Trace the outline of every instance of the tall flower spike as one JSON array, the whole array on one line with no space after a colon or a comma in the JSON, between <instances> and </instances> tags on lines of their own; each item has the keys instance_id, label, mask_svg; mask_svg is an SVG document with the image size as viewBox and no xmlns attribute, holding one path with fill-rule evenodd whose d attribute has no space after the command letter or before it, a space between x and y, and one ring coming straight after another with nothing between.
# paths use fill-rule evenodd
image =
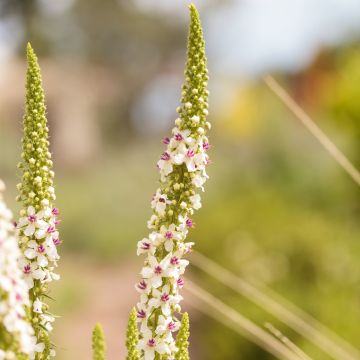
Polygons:
<instances>
[{"instance_id":1,"label":"tall flower spike","mask_svg":"<svg viewBox=\"0 0 360 360\"><path fill-rule=\"evenodd\" d=\"M28 290L22 272L19 267L18 262L20 256L20 252L15 235L11 212L6 206L1 193L5 190L4 184L0 179L0 359L15 359L26 358L26 355L32 354L34 349L33 338L34 331L26 319L26 308L29 304Z\"/></svg>"},{"instance_id":2,"label":"tall flower spike","mask_svg":"<svg viewBox=\"0 0 360 360\"><path fill-rule=\"evenodd\" d=\"M206 121L209 93L207 89L208 73L206 66L205 45L198 13L194 5L190 5L190 22L185 80L182 90L181 106L177 110L179 116L175 121L175 126L172 131L172 135L163 139L166 148L157 164L160 172L160 186L157 190L151 202L153 213L148 223L150 233L148 237L139 241L137 253L145 255L145 262L141 274L142 278L135 288L141 293L140 301L137 305L137 317L140 324L140 337L138 345L141 359L149 360L156 359L166 360L174 358L178 351L173 335L181 326L175 315L181 312L180 302L183 298L179 293L180 288L184 285L183 274L189 262L184 257L191 249L193 243L185 242L189 229L193 226L192 214L201 207L201 199L199 193L208 177L206 173L206 167L209 162L207 151L209 147L209 142L205 132L210 128L210 124Z\"/></svg>"},{"instance_id":3,"label":"tall flower spike","mask_svg":"<svg viewBox=\"0 0 360 360\"><path fill-rule=\"evenodd\" d=\"M188 340L190 335L189 328L189 317L187 313L184 313L182 319L180 328L176 338L176 345L179 349L175 357L175 360L189 360L189 344Z\"/></svg>"},{"instance_id":4,"label":"tall flower spike","mask_svg":"<svg viewBox=\"0 0 360 360\"><path fill-rule=\"evenodd\" d=\"M126 345L128 353L126 360L138 360L140 359L137 347L139 336L137 325L137 315L136 310L134 307L130 313L127 330L126 337Z\"/></svg>"},{"instance_id":5,"label":"tall flower spike","mask_svg":"<svg viewBox=\"0 0 360 360\"><path fill-rule=\"evenodd\" d=\"M52 167L51 154L49 150L48 130L45 104L40 71L37 58L30 44L28 44L27 49L26 101L25 108L25 113L23 121L24 133L22 141L22 160L18 166L23 171L22 182L17 186L20 194L17 198L23 205L17 227L20 246L23 256L20 262L28 285L30 301L30 319L34 328L37 341L35 360L46 360L50 357L55 356L55 351L49 337L55 318L49 313L49 309L45 301L48 296L48 283L59 278L54 272L59 256L57 252L57 246L61 243L57 229L59 210L53 206L52 202L56 199L53 184L54 173Z\"/></svg>"},{"instance_id":6,"label":"tall flower spike","mask_svg":"<svg viewBox=\"0 0 360 360\"><path fill-rule=\"evenodd\" d=\"M102 326L100 324L96 324L96 325L93 331L92 339L93 359L94 360L105 360L105 350L106 352L105 338Z\"/></svg>"}]
</instances>

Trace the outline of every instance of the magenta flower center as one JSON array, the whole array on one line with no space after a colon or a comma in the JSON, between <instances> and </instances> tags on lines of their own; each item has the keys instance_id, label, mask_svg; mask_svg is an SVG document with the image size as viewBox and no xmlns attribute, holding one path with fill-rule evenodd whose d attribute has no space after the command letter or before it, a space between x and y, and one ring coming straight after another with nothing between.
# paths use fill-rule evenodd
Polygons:
<instances>
[{"instance_id":1,"label":"magenta flower center","mask_svg":"<svg viewBox=\"0 0 360 360\"><path fill-rule=\"evenodd\" d=\"M194 150L188 150L187 153L187 157L191 158L191 156L192 158L195 154Z\"/></svg>"},{"instance_id":2,"label":"magenta flower center","mask_svg":"<svg viewBox=\"0 0 360 360\"><path fill-rule=\"evenodd\" d=\"M44 253L45 252L45 248L42 244L37 247L37 252L40 253Z\"/></svg>"},{"instance_id":3,"label":"magenta flower center","mask_svg":"<svg viewBox=\"0 0 360 360\"><path fill-rule=\"evenodd\" d=\"M30 274L31 272L31 268L29 263L28 265L24 266L23 272L26 274Z\"/></svg>"},{"instance_id":4,"label":"magenta flower center","mask_svg":"<svg viewBox=\"0 0 360 360\"><path fill-rule=\"evenodd\" d=\"M183 136L179 133L175 134L174 138L175 136L175 140L179 141L183 140Z\"/></svg>"},{"instance_id":5,"label":"magenta flower center","mask_svg":"<svg viewBox=\"0 0 360 360\"><path fill-rule=\"evenodd\" d=\"M166 239L172 239L173 237L173 233L170 231L166 231L165 236Z\"/></svg>"},{"instance_id":6,"label":"magenta flower center","mask_svg":"<svg viewBox=\"0 0 360 360\"><path fill-rule=\"evenodd\" d=\"M28 220L30 223L34 223L36 220L36 215L30 215L28 216Z\"/></svg>"},{"instance_id":7,"label":"magenta flower center","mask_svg":"<svg viewBox=\"0 0 360 360\"><path fill-rule=\"evenodd\" d=\"M162 294L161 298L160 298L162 302L166 302L170 300L168 299L170 299L168 294L167 293L163 293L165 294Z\"/></svg>"},{"instance_id":8,"label":"magenta flower center","mask_svg":"<svg viewBox=\"0 0 360 360\"><path fill-rule=\"evenodd\" d=\"M163 160L168 161L170 159L170 155L166 152L164 152L161 156L161 160Z\"/></svg>"},{"instance_id":9,"label":"magenta flower center","mask_svg":"<svg viewBox=\"0 0 360 360\"><path fill-rule=\"evenodd\" d=\"M168 137L164 137L166 138L163 138L162 142L166 145L168 145L170 142L170 138Z\"/></svg>"},{"instance_id":10,"label":"magenta flower center","mask_svg":"<svg viewBox=\"0 0 360 360\"><path fill-rule=\"evenodd\" d=\"M193 222L192 219L188 218L186 221L186 225L189 229L190 228L193 226Z\"/></svg>"},{"instance_id":11,"label":"magenta flower center","mask_svg":"<svg viewBox=\"0 0 360 360\"><path fill-rule=\"evenodd\" d=\"M48 232L50 234L55 232L56 230L54 226L49 226L47 230L47 234Z\"/></svg>"},{"instance_id":12,"label":"magenta flower center","mask_svg":"<svg viewBox=\"0 0 360 360\"><path fill-rule=\"evenodd\" d=\"M146 242L142 242L142 247L140 247L144 250L149 250L150 248L150 243Z\"/></svg>"},{"instance_id":13,"label":"magenta flower center","mask_svg":"<svg viewBox=\"0 0 360 360\"><path fill-rule=\"evenodd\" d=\"M176 326L176 324L172 321L170 321L167 327L169 327L167 328L171 331L175 330Z\"/></svg>"},{"instance_id":14,"label":"magenta flower center","mask_svg":"<svg viewBox=\"0 0 360 360\"><path fill-rule=\"evenodd\" d=\"M155 267L154 272L156 274L161 274L162 273L162 269L159 265Z\"/></svg>"},{"instance_id":15,"label":"magenta flower center","mask_svg":"<svg viewBox=\"0 0 360 360\"><path fill-rule=\"evenodd\" d=\"M208 150L210 148L210 144L206 142L204 143L203 144L203 148L204 150Z\"/></svg>"},{"instance_id":16,"label":"magenta flower center","mask_svg":"<svg viewBox=\"0 0 360 360\"><path fill-rule=\"evenodd\" d=\"M58 208L53 208L52 211L52 213L54 216L58 216L59 214L60 213Z\"/></svg>"},{"instance_id":17,"label":"magenta flower center","mask_svg":"<svg viewBox=\"0 0 360 360\"><path fill-rule=\"evenodd\" d=\"M138 318L145 318L146 316L146 314L144 310L138 310L137 315Z\"/></svg>"},{"instance_id":18,"label":"magenta flower center","mask_svg":"<svg viewBox=\"0 0 360 360\"><path fill-rule=\"evenodd\" d=\"M160 197L158 201L164 203L165 203L165 199L162 197Z\"/></svg>"},{"instance_id":19,"label":"magenta flower center","mask_svg":"<svg viewBox=\"0 0 360 360\"><path fill-rule=\"evenodd\" d=\"M138 283L137 287L141 290L145 290L147 286L147 285L143 279L140 283Z\"/></svg>"},{"instance_id":20,"label":"magenta flower center","mask_svg":"<svg viewBox=\"0 0 360 360\"><path fill-rule=\"evenodd\" d=\"M152 348L155 347L156 343L154 339L149 339L147 343L148 346Z\"/></svg>"},{"instance_id":21,"label":"magenta flower center","mask_svg":"<svg viewBox=\"0 0 360 360\"><path fill-rule=\"evenodd\" d=\"M170 263L173 265L178 265L180 263L179 259L175 256L171 258Z\"/></svg>"},{"instance_id":22,"label":"magenta flower center","mask_svg":"<svg viewBox=\"0 0 360 360\"><path fill-rule=\"evenodd\" d=\"M181 278L180 277L177 281L177 283L179 287L183 287L185 283L183 279Z\"/></svg>"},{"instance_id":23,"label":"magenta flower center","mask_svg":"<svg viewBox=\"0 0 360 360\"><path fill-rule=\"evenodd\" d=\"M57 238L58 239L53 239L53 242L55 246L57 246L61 244L61 240Z\"/></svg>"}]
</instances>

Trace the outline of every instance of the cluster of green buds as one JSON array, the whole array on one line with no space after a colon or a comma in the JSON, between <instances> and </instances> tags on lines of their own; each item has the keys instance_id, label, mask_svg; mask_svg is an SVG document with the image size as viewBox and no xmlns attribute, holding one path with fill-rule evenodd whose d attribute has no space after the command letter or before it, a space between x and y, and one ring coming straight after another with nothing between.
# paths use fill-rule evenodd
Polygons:
<instances>
[{"instance_id":1,"label":"cluster of green buds","mask_svg":"<svg viewBox=\"0 0 360 360\"><path fill-rule=\"evenodd\" d=\"M20 264L28 286L30 302L29 317L35 332L36 341L35 354L36 360L46 360L55 355L54 347L51 343L49 335L53 328L54 316L49 312L49 308L47 303L49 282L60 278L54 271L59 258L57 247L61 243L57 229L59 210L53 206L53 202L56 198L53 183L54 173L52 169L53 164L49 150L48 129L44 94L41 77L40 69L35 52L28 43L27 50L26 101L23 122L24 133L22 140L22 159L18 166L23 172L22 181L18 186L19 194L17 200L22 202L23 206L20 212L20 218L17 224L17 232L21 251L23 255Z\"/></svg>"}]
</instances>

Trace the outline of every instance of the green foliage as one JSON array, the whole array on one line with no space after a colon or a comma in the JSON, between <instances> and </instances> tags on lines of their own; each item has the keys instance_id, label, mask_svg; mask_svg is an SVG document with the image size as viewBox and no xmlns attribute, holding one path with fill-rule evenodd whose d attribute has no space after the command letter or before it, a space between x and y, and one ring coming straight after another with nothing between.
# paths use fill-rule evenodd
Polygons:
<instances>
[{"instance_id":1,"label":"green foliage","mask_svg":"<svg viewBox=\"0 0 360 360\"><path fill-rule=\"evenodd\" d=\"M105 338L102 326L98 323L95 327L93 331L92 338L93 359L94 360L105 360L105 355L106 349Z\"/></svg>"},{"instance_id":2,"label":"green foliage","mask_svg":"<svg viewBox=\"0 0 360 360\"><path fill-rule=\"evenodd\" d=\"M189 360L189 342L188 340L190 335L189 324L189 318L188 313L185 312L183 315L180 328L176 338L176 345L179 349L177 353L176 352L175 360Z\"/></svg>"},{"instance_id":3,"label":"green foliage","mask_svg":"<svg viewBox=\"0 0 360 360\"><path fill-rule=\"evenodd\" d=\"M139 336L137 325L136 310L137 309L133 308L130 313L129 317L127 330L126 337L126 345L128 353L126 360L138 360L140 359L139 354L137 350L137 347Z\"/></svg>"}]
</instances>

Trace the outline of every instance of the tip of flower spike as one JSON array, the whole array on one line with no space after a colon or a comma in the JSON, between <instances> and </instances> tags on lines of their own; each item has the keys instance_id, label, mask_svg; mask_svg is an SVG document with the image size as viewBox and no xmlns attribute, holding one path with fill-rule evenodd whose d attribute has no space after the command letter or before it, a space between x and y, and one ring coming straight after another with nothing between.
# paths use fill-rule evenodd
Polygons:
<instances>
[{"instance_id":1,"label":"tip of flower spike","mask_svg":"<svg viewBox=\"0 0 360 360\"><path fill-rule=\"evenodd\" d=\"M194 3L192 3L187 7L189 7L190 13L196 15L194 14L198 15L198 11Z\"/></svg>"},{"instance_id":2,"label":"tip of flower spike","mask_svg":"<svg viewBox=\"0 0 360 360\"><path fill-rule=\"evenodd\" d=\"M34 50L33 47L32 47L30 42L28 42L27 45L27 58L28 62L33 59L36 59L36 55Z\"/></svg>"}]
</instances>

